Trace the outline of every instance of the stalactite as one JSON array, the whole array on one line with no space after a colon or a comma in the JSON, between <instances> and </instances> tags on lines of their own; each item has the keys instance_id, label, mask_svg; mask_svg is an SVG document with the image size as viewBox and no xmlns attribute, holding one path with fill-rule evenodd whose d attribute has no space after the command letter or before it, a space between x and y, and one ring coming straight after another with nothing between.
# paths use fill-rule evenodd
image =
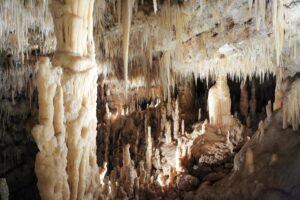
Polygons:
<instances>
[{"instance_id":1,"label":"stalactite","mask_svg":"<svg viewBox=\"0 0 300 200\"><path fill-rule=\"evenodd\" d=\"M153 6L154 12L156 15L157 9L157 1L155 0L153 0Z\"/></svg>"},{"instance_id":2,"label":"stalactite","mask_svg":"<svg viewBox=\"0 0 300 200\"><path fill-rule=\"evenodd\" d=\"M283 49L284 41L284 30L285 26L283 8L283 0L275 0L271 2L273 3L272 10L272 15L273 15L272 19L273 27L273 31L275 42L276 60L276 64L279 65L280 65L280 57Z\"/></svg>"},{"instance_id":3,"label":"stalactite","mask_svg":"<svg viewBox=\"0 0 300 200\"><path fill-rule=\"evenodd\" d=\"M255 11L256 25L256 29L260 31L261 25L265 26L265 22L266 6L267 3L266 0L258 0L260 1L255 1ZM251 2L249 5L250 6Z\"/></svg>"},{"instance_id":4,"label":"stalactite","mask_svg":"<svg viewBox=\"0 0 300 200\"><path fill-rule=\"evenodd\" d=\"M249 12L251 16L252 14L253 0L248 0Z\"/></svg>"},{"instance_id":5,"label":"stalactite","mask_svg":"<svg viewBox=\"0 0 300 200\"><path fill-rule=\"evenodd\" d=\"M124 74L125 82L125 97L127 100L128 81L128 58L130 38L131 21L133 8L133 0L124 0L122 3L122 18L123 36L123 48L122 52L123 56Z\"/></svg>"},{"instance_id":6,"label":"stalactite","mask_svg":"<svg viewBox=\"0 0 300 200\"><path fill-rule=\"evenodd\" d=\"M177 173L180 172L184 171L183 170L181 162L182 156L183 158L182 147L182 143L181 139L176 140L178 141L178 143L176 149L176 169Z\"/></svg>"},{"instance_id":7,"label":"stalactite","mask_svg":"<svg viewBox=\"0 0 300 200\"><path fill-rule=\"evenodd\" d=\"M245 78L248 76L256 76L262 79L264 78L264 74L268 73L275 74L277 66L272 63L272 57L274 49L273 42L271 38L259 37L255 37L246 42L240 45L236 44L237 48L241 48L241 52L232 56L228 56L222 59L217 58L194 62L182 63L178 60L174 60L174 63L179 63L182 65L189 65L189 68L179 68L176 72L184 74L195 73L196 77L204 80L211 76L216 77L227 74L230 79L239 78ZM243 66L242 70L239 66ZM174 65L178 67L178 64Z\"/></svg>"},{"instance_id":8,"label":"stalactite","mask_svg":"<svg viewBox=\"0 0 300 200\"><path fill-rule=\"evenodd\" d=\"M170 70L171 66L171 56L170 52L165 52L163 55L163 56L160 63L160 81L163 93L163 97L165 101L166 100L170 101L170 96L171 90L170 92L171 78Z\"/></svg>"}]
</instances>

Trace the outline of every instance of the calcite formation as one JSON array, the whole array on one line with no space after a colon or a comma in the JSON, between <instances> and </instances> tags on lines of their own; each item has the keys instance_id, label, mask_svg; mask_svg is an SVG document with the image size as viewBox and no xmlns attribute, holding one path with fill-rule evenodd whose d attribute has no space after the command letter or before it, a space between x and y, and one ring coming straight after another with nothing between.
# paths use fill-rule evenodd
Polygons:
<instances>
[{"instance_id":1,"label":"calcite formation","mask_svg":"<svg viewBox=\"0 0 300 200\"><path fill-rule=\"evenodd\" d=\"M208 95L208 102L209 118L210 124L218 126L229 125L231 125L233 121L232 119L233 119L230 111L231 107L231 102L229 88L227 84L227 80L226 77L218 77L216 81L216 84L211 88L210 89Z\"/></svg>"},{"instance_id":2,"label":"calcite formation","mask_svg":"<svg viewBox=\"0 0 300 200\"><path fill-rule=\"evenodd\" d=\"M283 100L283 106L282 110L283 114L283 128L286 129L290 124L292 127L294 131L295 129L295 131L299 129L300 121L300 100L299 102L300 96L300 89L299 91L300 85L300 79L298 78L297 78L291 82L288 86L285 92L285 94Z\"/></svg>"},{"instance_id":3,"label":"calcite formation","mask_svg":"<svg viewBox=\"0 0 300 200\"><path fill-rule=\"evenodd\" d=\"M53 60L50 62L49 58L41 58L37 64L37 84L39 95L39 124L33 128L32 133L37 144L38 144L39 152L36 159L35 169L38 179L38 186L42 199L98 199L100 188L100 175L96 160L96 127L97 123L96 112L97 87L96 83L97 79L97 74L93 36L93 0L85 1L86 0L65 1L53 0L51 6L51 12L53 17L57 41L57 45Z\"/></svg>"}]
</instances>

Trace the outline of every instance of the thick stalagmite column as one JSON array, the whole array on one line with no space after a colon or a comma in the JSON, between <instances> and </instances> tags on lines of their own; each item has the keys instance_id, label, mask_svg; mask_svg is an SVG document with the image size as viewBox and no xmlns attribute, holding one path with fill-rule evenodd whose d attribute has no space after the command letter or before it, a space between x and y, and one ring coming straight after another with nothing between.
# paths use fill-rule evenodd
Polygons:
<instances>
[{"instance_id":1,"label":"thick stalagmite column","mask_svg":"<svg viewBox=\"0 0 300 200\"><path fill-rule=\"evenodd\" d=\"M93 10L94 0L53 0L51 6L51 11L55 27L55 33L57 41L57 47L51 64L49 58L41 58L37 64L37 85L39 93L39 125L35 126L32 132L35 140L38 144L39 152L36 159L35 169L38 179L38 186L42 199L98 199L99 195L100 183L99 170L96 160L96 130L97 120L96 116L97 80L97 74L93 36Z\"/></svg>"},{"instance_id":2,"label":"thick stalagmite column","mask_svg":"<svg viewBox=\"0 0 300 200\"><path fill-rule=\"evenodd\" d=\"M230 110L231 110L231 102L229 88L227 84L227 80L226 77L218 77L216 83L213 87L210 88L208 95L208 102L209 116L210 124L221 126L226 125L231 125L233 121Z\"/></svg>"}]
</instances>

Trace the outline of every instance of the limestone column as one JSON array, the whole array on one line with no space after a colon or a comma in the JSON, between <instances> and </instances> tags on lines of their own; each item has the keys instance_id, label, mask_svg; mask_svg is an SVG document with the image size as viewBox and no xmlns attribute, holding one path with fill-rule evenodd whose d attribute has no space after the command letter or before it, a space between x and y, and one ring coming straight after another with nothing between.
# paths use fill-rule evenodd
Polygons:
<instances>
[{"instance_id":1,"label":"limestone column","mask_svg":"<svg viewBox=\"0 0 300 200\"><path fill-rule=\"evenodd\" d=\"M100 183L99 169L96 160L96 127L97 123L96 112L97 86L97 72L95 58L95 51L93 37L93 12L94 0L52 0L51 11L53 18L57 43L56 51L51 64L49 58L41 58L37 64L37 85L39 93L39 125L35 126L32 132L35 140L38 144L39 152L36 159L35 169L38 180L38 186L42 199L98 199L99 195Z\"/></svg>"},{"instance_id":2,"label":"limestone column","mask_svg":"<svg viewBox=\"0 0 300 200\"><path fill-rule=\"evenodd\" d=\"M230 110L231 110L231 101L229 88L227 84L227 80L226 77L219 76L221 77L218 77L215 85L210 88L208 95L208 100L209 118L210 124L218 126L229 125L231 125L233 121L232 118Z\"/></svg>"}]
</instances>

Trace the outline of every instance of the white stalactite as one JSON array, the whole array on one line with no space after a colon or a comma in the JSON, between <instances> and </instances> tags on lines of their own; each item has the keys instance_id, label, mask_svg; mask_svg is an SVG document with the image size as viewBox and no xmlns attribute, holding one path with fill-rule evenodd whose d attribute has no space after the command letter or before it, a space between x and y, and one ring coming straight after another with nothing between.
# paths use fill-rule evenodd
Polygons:
<instances>
[{"instance_id":1,"label":"white stalactite","mask_svg":"<svg viewBox=\"0 0 300 200\"><path fill-rule=\"evenodd\" d=\"M284 44L284 31L285 25L283 7L283 0L275 0L271 2L273 3L272 7L272 15L273 13L272 19L273 27L273 31L275 42L276 59L276 63L279 67L280 63L280 59Z\"/></svg>"},{"instance_id":2,"label":"white stalactite","mask_svg":"<svg viewBox=\"0 0 300 200\"><path fill-rule=\"evenodd\" d=\"M125 0L123 1L122 2L122 18L123 36L123 48L122 52L123 56L124 74L125 84L125 97L127 100L128 81L128 63L130 38L131 21L133 8L133 0Z\"/></svg>"},{"instance_id":3,"label":"white stalactite","mask_svg":"<svg viewBox=\"0 0 300 200\"><path fill-rule=\"evenodd\" d=\"M156 15L157 9L157 0L153 0L153 6L154 12Z\"/></svg>"}]
</instances>

